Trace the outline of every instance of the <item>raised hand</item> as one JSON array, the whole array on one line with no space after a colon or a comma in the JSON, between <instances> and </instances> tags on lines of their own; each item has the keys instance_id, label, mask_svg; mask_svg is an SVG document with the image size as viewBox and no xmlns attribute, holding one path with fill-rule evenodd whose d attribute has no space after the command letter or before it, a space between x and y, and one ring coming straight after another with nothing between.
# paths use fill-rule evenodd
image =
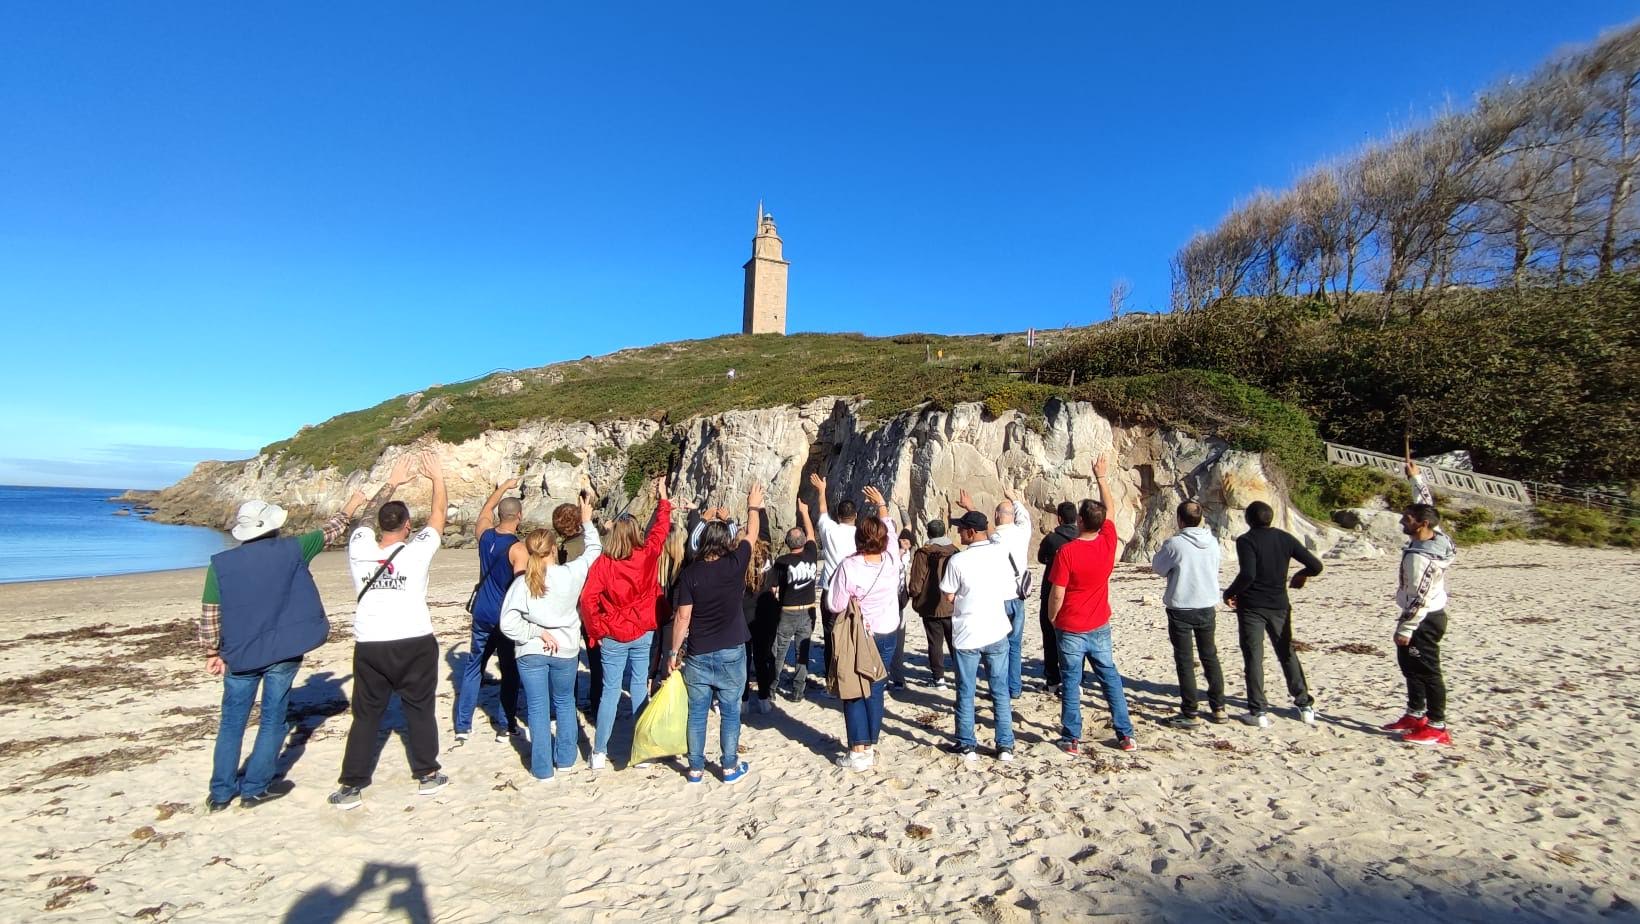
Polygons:
<instances>
[{"instance_id":1,"label":"raised hand","mask_svg":"<svg viewBox=\"0 0 1640 924\"><path fill-rule=\"evenodd\" d=\"M747 499L749 509L760 508L764 506L764 491L761 483L755 483L749 488Z\"/></svg>"},{"instance_id":2,"label":"raised hand","mask_svg":"<svg viewBox=\"0 0 1640 924\"><path fill-rule=\"evenodd\" d=\"M664 474L654 477L652 484L652 489L656 500L668 500L668 495L666 481L666 476Z\"/></svg>"},{"instance_id":3,"label":"raised hand","mask_svg":"<svg viewBox=\"0 0 1640 924\"><path fill-rule=\"evenodd\" d=\"M367 496L361 491L355 488L352 492L344 508L344 512L350 517L354 516L364 505L368 500Z\"/></svg>"},{"instance_id":4,"label":"raised hand","mask_svg":"<svg viewBox=\"0 0 1640 924\"><path fill-rule=\"evenodd\" d=\"M441 459L436 451L429 449L419 454L421 474L433 482L437 483L442 481L443 476Z\"/></svg>"},{"instance_id":5,"label":"raised hand","mask_svg":"<svg viewBox=\"0 0 1640 924\"><path fill-rule=\"evenodd\" d=\"M796 500L796 509L801 517L806 517L809 512L809 508L806 502L799 497Z\"/></svg>"},{"instance_id":6,"label":"raised hand","mask_svg":"<svg viewBox=\"0 0 1640 924\"><path fill-rule=\"evenodd\" d=\"M873 486L867 486L861 491L867 501L875 505L881 510L886 511L886 504L880 490Z\"/></svg>"},{"instance_id":7,"label":"raised hand","mask_svg":"<svg viewBox=\"0 0 1640 924\"><path fill-rule=\"evenodd\" d=\"M520 483L519 478L510 478L498 485L498 490L502 491L506 491L514 489L518 487Z\"/></svg>"},{"instance_id":8,"label":"raised hand","mask_svg":"<svg viewBox=\"0 0 1640 924\"><path fill-rule=\"evenodd\" d=\"M1004 499L1011 503L1018 500L1018 492L1011 486L1005 483L1003 487L1002 492Z\"/></svg>"},{"instance_id":9,"label":"raised hand","mask_svg":"<svg viewBox=\"0 0 1640 924\"><path fill-rule=\"evenodd\" d=\"M823 495L827 488L827 480L817 473L811 473L809 480L812 486Z\"/></svg>"},{"instance_id":10,"label":"raised hand","mask_svg":"<svg viewBox=\"0 0 1640 924\"><path fill-rule=\"evenodd\" d=\"M1108 474L1109 468L1109 458L1108 454L1101 453L1095 460L1093 466L1093 473L1096 478L1103 478Z\"/></svg>"},{"instance_id":11,"label":"raised hand","mask_svg":"<svg viewBox=\"0 0 1640 924\"><path fill-rule=\"evenodd\" d=\"M419 458L416 454L404 453L395 461L387 477L387 483L395 487L405 484L412 480L417 474L416 468Z\"/></svg>"},{"instance_id":12,"label":"raised hand","mask_svg":"<svg viewBox=\"0 0 1640 924\"><path fill-rule=\"evenodd\" d=\"M975 505L971 494L965 489L960 492L958 500L958 506L967 511L975 509Z\"/></svg>"}]
</instances>

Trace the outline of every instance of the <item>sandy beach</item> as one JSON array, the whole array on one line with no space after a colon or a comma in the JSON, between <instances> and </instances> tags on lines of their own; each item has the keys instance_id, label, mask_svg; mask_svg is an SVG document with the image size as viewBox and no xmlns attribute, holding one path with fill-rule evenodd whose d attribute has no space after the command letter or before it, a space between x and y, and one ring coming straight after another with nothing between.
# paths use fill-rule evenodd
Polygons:
<instances>
[{"instance_id":1,"label":"sandy beach","mask_svg":"<svg viewBox=\"0 0 1640 924\"><path fill-rule=\"evenodd\" d=\"M452 785L433 797L417 797L398 733L388 739L362 811L329 808L348 722L352 595L339 553L324 553L314 567L333 619L332 640L308 657L292 695L293 732L281 762L296 791L259 808L203 811L220 691L193 645L201 571L0 586L0 916L8 920L502 920L540 913L555 921L680 919L1149 920L1640 920L1640 823L1633 782L1640 767L1640 649L1625 630L1640 592L1640 555L1520 542L1466 550L1451 577L1452 627L1444 644L1455 748L1431 751L1397 743L1375 729L1400 714L1404 693L1391 646L1393 558L1338 563L1295 597L1296 628L1322 720L1310 730L1283 707L1272 729L1217 725L1177 732L1159 724L1178 707L1158 579L1121 564L1113 587L1117 658L1129 688L1141 749L1129 755L1110 749L1102 699L1092 696L1085 753L1069 758L1055 748L1058 702L1042 694L1034 601L1026 638L1027 692L1015 705L1020 759L967 766L935 749L951 733L951 694L928 690L920 622L910 628L912 688L891 698L878 768L859 775L832 766L843 722L835 704L816 697L747 719L742 748L753 769L744 783L686 788L676 767L588 772L584 762L550 788L534 785L517 749L483 734L449 751L450 682L441 684L441 745ZM471 551L445 551L435 560L431 598L441 644L452 669L466 653L465 595L477 571ZM1218 641L1234 712L1244 691L1233 623L1221 614ZM629 735L621 722L611 757L624 767ZM1271 697L1285 707L1278 669L1266 659ZM988 741L989 709L981 701L981 742ZM717 760L715 719L707 754Z\"/></svg>"}]
</instances>

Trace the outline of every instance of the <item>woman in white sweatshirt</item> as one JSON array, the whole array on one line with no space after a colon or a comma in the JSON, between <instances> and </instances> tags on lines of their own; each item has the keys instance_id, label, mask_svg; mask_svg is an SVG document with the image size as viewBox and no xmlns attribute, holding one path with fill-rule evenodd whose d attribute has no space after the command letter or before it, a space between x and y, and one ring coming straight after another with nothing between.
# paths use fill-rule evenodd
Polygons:
<instances>
[{"instance_id":1,"label":"woman in white sweatshirt","mask_svg":"<svg viewBox=\"0 0 1640 924\"><path fill-rule=\"evenodd\" d=\"M577 604L591 564L601 554L601 538L593 526L591 505L583 498L579 504L586 549L578 558L557 566L557 542L552 530L536 529L523 541L527 555L523 577L513 582L503 602L500 626L502 633L516 644L518 671L527 700L531 747L531 772L539 782L552 781L555 771L573 767L577 751L578 726L574 690L581 640L581 624ZM548 734L556 718L556 734Z\"/></svg>"}]
</instances>

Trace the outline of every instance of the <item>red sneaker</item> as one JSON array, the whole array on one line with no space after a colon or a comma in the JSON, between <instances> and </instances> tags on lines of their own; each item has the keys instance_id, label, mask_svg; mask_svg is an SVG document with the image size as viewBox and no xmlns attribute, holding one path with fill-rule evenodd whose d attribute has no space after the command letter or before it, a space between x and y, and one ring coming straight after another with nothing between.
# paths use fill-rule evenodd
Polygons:
<instances>
[{"instance_id":1,"label":"red sneaker","mask_svg":"<svg viewBox=\"0 0 1640 924\"><path fill-rule=\"evenodd\" d=\"M1452 746L1451 736L1445 728L1437 728L1426 724L1423 728L1403 735L1401 741L1423 746Z\"/></svg>"},{"instance_id":2,"label":"red sneaker","mask_svg":"<svg viewBox=\"0 0 1640 924\"><path fill-rule=\"evenodd\" d=\"M1381 726L1382 730L1389 732L1414 732L1419 731L1426 727L1428 723L1425 717L1405 714L1393 723Z\"/></svg>"}]
</instances>

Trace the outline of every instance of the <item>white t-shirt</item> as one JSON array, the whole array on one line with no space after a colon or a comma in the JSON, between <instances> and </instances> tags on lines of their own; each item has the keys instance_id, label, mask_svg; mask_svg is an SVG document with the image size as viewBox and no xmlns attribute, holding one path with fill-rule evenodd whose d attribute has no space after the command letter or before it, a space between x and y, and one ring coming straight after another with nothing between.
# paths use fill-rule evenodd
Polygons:
<instances>
[{"instance_id":1,"label":"white t-shirt","mask_svg":"<svg viewBox=\"0 0 1640 924\"><path fill-rule=\"evenodd\" d=\"M856 524L842 524L832 519L829 513L822 513L818 523L822 554L824 565L823 580L827 580L834 575L841 561L856 553L855 533ZM895 537L890 536L890 542Z\"/></svg>"},{"instance_id":2,"label":"white t-shirt","mask_svg":"<svg viewBox=\"0 0 1640 924\"><path fill-rule=\"evenodd\" d=\"M1014 564L1021 574L1028 569L1030 562L1028 554L1032 522L1028 510L1024 504L1017 501L1012 503L1014 522L998 525L991 533L992 541L1002 544L1011 553Z\"/></svg>"},{"instance_id":3,"label":"white t-shirt","mask_svg":"<svg viewBox=\"0 0 1640 924\"><path fill-rule=\"evenodd\" d=\"M962 650L973 650L988 646L1008 636L1012 628L1006 609L1007 601L1017 597L1012 568L1009 564L1007 546L988 539L970 546L949 558L940 585L941 592L955 595L953 615L953 647Z\"/></svg>"},{"instance_id":4,"label":"white t-shirt","mask_svg":"<svg viewBox=\"0 0 1640 924\"><path fill-rule=\"evenodd\" d=\"M412 535L358 604L354 625L355 639L359 642L392 641L434 634L426 599L431 560L441 544L441 534L429 527ZM380 548L375 531L367 525L353 531L348 544L349 565L356 595L400 544Z\"/></svg>"}]
</instances>

